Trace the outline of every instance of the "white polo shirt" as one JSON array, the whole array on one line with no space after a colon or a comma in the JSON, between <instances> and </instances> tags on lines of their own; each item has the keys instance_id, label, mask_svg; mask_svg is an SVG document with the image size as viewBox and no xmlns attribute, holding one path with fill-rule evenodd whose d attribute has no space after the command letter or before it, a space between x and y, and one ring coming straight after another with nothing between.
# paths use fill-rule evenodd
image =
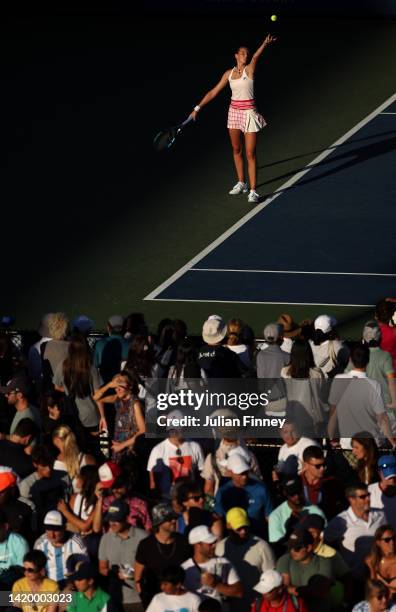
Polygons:
<instances>
[{"instance_id":1,"label":"white polo shirt","mask_svg":"<svg viewBox=\"0 0 396 612\"><path fill-rule=\"evenodd\" d=\"M386 521L389 524L396 530L396 496L388 496L384 494L380 488L378 481L368 486L368 491L370 494L370 505L372 509L381 510L384 512Z\"/></svg>"},{"instance_id":2,"label":"white polo shirt","mask_svg":"<svg viewBox=\"0 0 396 612\"><path fill-rule=\"evenodd\" d=\"M362 572L364 568L363 560L369 554L374 537L375 531L387 522L383 511L370 509L367 522L356 516L351 507L346 510L340 513L330 521L325 530L325 541L330 544L333 542L340 542L341 544L339 551L351 569L355 576L359 576Z\"/></svg>"}]
</instances>

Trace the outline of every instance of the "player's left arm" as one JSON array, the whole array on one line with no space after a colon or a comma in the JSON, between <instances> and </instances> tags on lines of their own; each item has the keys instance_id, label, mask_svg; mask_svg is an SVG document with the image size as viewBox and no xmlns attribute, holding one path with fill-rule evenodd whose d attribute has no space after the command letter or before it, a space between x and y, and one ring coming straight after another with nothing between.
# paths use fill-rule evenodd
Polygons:
<instances>
[{"instance_id":1,"label":"player's left arm","mask_svg":"<svg viewBox=\"0 0 396 612\"><path fill-rule=\"evenodd\" d=\"M258 60L262 54L265 48L277 40L276 38L270 34L268 34L262 43L253 55L250 62L246 68L247 73L250 78L253 78L256 66Z\"/></svg>"}]
</instances>

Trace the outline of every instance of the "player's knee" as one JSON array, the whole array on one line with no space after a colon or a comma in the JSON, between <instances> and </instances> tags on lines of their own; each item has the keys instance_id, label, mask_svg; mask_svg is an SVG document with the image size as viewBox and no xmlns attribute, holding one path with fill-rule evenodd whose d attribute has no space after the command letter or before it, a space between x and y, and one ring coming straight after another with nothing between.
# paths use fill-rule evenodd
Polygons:
<instances>
[{"instance_id":1,"label":"player's knee","mask_svg":"<svg viewBox=\"0 0 396 612\"><path fill-rule=\"evenodd\" d=\"M256 154L255 150L248 150L250 149L246 150L246 157L248 161L254 161L256 158Z\"/></svg>"},{"instance_id":2,"label":"player's knee","mask_svg":"<svg viewBox=\"0 0 396 612\"><path fill-rule=\"evenodd\" d=\"M236 156L241 156L242 154L242 146L233 146L233 154Z\"/></svg>"}]
</instances>

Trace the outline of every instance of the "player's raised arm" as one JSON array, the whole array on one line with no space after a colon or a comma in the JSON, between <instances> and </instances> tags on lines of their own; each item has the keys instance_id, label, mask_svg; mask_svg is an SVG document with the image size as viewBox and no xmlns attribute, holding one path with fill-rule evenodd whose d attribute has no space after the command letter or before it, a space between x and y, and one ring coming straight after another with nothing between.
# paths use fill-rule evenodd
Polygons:
<instances>
[{"instance_id":1,"label":"player's raised arm","mask_svg":"<svg viewBox=\"0 0 396 612\"><path fill-rule=\"evenodd\" d=\"M199 103L199 104L195 106L193 112L189 115L195 120L200 109L214 99L222 89L224 89L228 83L228 80L231 70L227 70L223 75L219 82L212 89L207 92Z\"/></svg>"},{"instance_id":2,"label":"player's raised arm","mask_svg":"<svg viewBox=\"0 0 396 612\"><path fill-rule=\"evenodd\" d=\"M251 60L247 68L248 75L253 78L254 73L256 65L258 60L262 54L265 48L277 40L275 37L270 34L268 34L262 43L252 56Z\"/></svg>"}]
</instances>

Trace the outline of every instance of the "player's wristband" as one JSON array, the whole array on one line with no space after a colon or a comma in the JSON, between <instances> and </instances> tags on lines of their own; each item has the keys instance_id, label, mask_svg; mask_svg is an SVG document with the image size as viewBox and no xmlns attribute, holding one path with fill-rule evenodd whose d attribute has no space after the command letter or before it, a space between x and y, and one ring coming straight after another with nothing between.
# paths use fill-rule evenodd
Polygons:
<instances>
[{"instance_id":1,"label":"player's wristband","mask_svg":"<svg viewBox=\"0 0 396 612\"><path fill-rule=\"evenodd\" d=\"M196 112L200 111L201 107L198 105L197 104L194 108L195 113Z\"/></svg>"}]
</instances>

